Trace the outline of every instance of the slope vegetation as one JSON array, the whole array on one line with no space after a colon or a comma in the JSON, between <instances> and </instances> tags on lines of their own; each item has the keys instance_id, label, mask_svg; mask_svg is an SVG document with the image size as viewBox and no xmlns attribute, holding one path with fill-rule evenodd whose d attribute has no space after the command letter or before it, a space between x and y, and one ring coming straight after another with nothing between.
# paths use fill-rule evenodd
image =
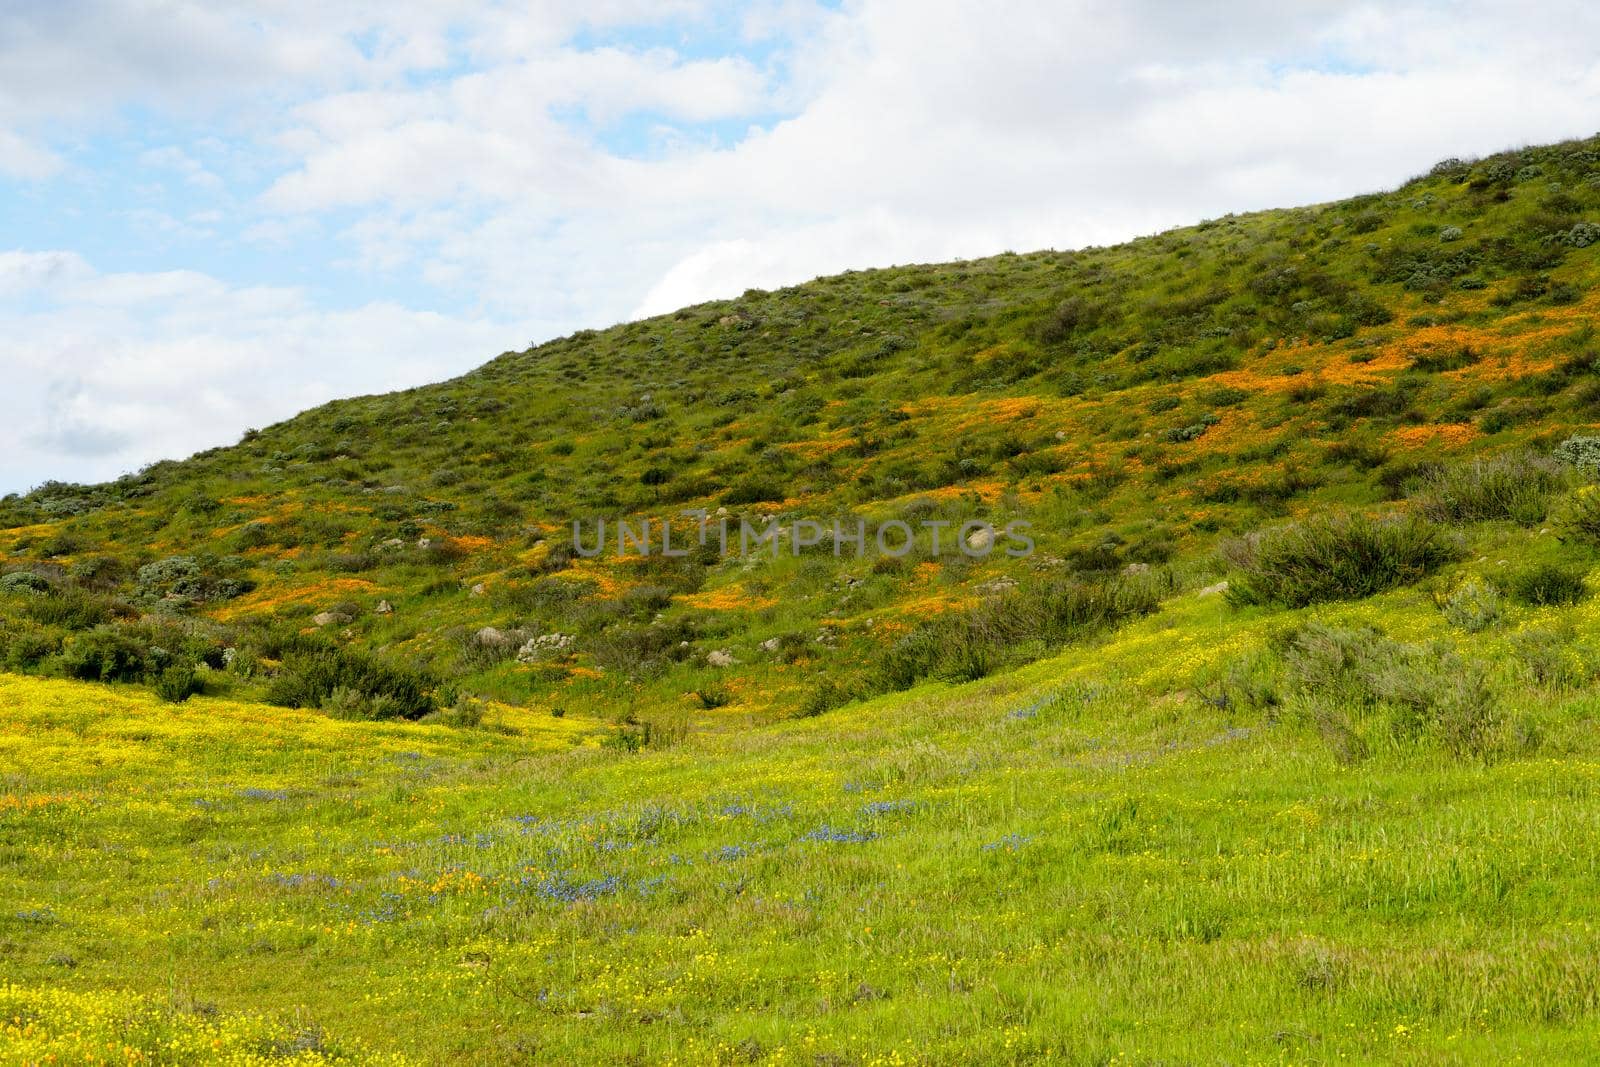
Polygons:
<instances>
[{"instance_id":1,"label":"slope vegetation","mask_svg":"<svg viewBox=\"0 0 1600 1067\"><path fill-rule=\"evenodd\" d=\"M164 462L104 486L50 484L0 507L5 663L13 670L157 684L177 699L200 688L370 718L417 718L443 707L470 721L473 697L557 710L606 705L663 738L681 735L685 720L754 722L822 711L930 677L977 678L1082 641L1150 610L1165 596L1224 578L1218 543L1311 513L1401 509L1452 461L1531 448L1538 458L1600 421L1594 318L1600 235L1600 140L1444 163L1398 190L1318 207L1224 218L1115 247L846 274L510 352L458 380L397 394L338 401L184 462ZM952 551L964 523L1031 523L1032 554ZM786 546L780 552L725 550L685 509L758 530L773 517ZM671 520L684 555L617 556L616 523ZM884 551L869 532L898 519L917 533L909 552ZM591 543L600 520L611 524L607 552L591 559L574 542L574 521ZM869 522L865 552L832 535Z\"/></svg>"}]
</instances>

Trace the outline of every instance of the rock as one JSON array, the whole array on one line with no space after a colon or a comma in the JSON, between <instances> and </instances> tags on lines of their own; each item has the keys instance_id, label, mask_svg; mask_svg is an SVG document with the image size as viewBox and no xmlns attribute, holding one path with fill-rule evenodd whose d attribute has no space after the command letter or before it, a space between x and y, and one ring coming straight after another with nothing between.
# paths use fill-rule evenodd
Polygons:
<instances>
[{"instance_id":1,"label":"rock","mask_svg":"<svg viewBox=\"0 0 1600 1067\"><path fill-rule=\"evenodd\" d=\"M761 642L759 647L764 651L770 653L778 652L781 643L779 638L774 637Z\"/></svg>"},{"instance_id":2,"label":"rock","mask_svg":"<svg viewBox=\"0 0 1600 1067\"><path fill-rule=\"evenodd\" d=\"M379 601L374 610L375 614L382 615L389 615L394 613L394 608L388 600L384 599Z\"/></svg>"},{"instance_id":3,"label":"rock","mask_svg":"<svg viewBox=\"0 0 1600 1067\"><path fill-rule=\"evenodd\" d=\"M1065 431L1061 431L1057 430L1054 436L1057 441L1063 441L1067 439L1067 435Z\"/></svg>"},{"instance_id":4,"label":"rock","mask_svg":"<svg viewBox=\"0 0 1600 1067\"><path fill-rule=\"evenodd\" d=\"M1229 582L1225 580L1215 584L1205 587L1198 591L1197 596L1204 597L1218 595L1225 593L1229 587Z\"/></svg>"},{"instance_id":5,"label":"rock","mask_svg":"<svg viewBox=\"0 0 1600 1067\"><path fill-rule=\"evenodd\" d=\"M726 517L729 513L728 508L724 506L719 506L713 514L717 517Z\"/></svg>"},{"instance_id":6,"label":"rock","mask_svg":"<svg viewBox=\"0 0 1600 1067\"><path fill-rule=\"evenodd\" d=\"M573 636L559 633L552 633L538 636L527 641L519 650L516 657L519 663L527 664L536 662L544 658L562 653L568 650L574 642Z\"/></svg>"},{"instance_id":7,"label":"rock","mask_svg":"<svg viewBox=\"0 0 1600 1067\"><path fill-rule=\"evenodd\" d=\"M313 616L312 620L319 628L331 625L348 623L354 620L348 615L331 611L319 613Z\"/></svg>"},{"instance_id":8,"label":"rock","mask_svg":"<svg viewBox=\"0 0 1600 1067\"><path fill-rule=\"evenodd\" d=\"M1000 595L1016 587L1018 583L1015 579L1005 576L1001 576L976 586L976 590L980 595L989 596Z\"/></svg>"},{"instance_id":9,"label":"rock","mask_svg":"<svg viewBox=\"0 0 1600 1067\"><path fill-rule=\"evenodd\" d=\"M421 537L417 542L416 548L421 549L427 549L432 543L430 538L425 537Z\"/></svg>"},{"instance_id":10,"label":"rock","mask_svg":"<svg viewBox=\"0 0 1600 1067\"><path fill-rule=\"evenodd\" d=\"M729 650L714 650L707 655L707 664L712 667L724 668L733 666L736 661Z\"/></svg>"},{"instance_id":11,"label":"rock","mask_svg":"<svg viewBox=\"0 0 1600 1067\"><path fill-rule=\"evenodd\" d=\"M403 546L403 540L399 538L390 538L382 541L382 547L390 549L397 549Z\"/></svg>"},{"instance_id":12,"label":"rock","mask_svg":"<svg viewBox=\"0 0 1600 1067\"><path fill-rule=\"evenodd\" d=\"M992 548L995 540L995 532L992 527L985 526L973 531L966 539L967 547L975 552L985 552Z\"/></svg>"},{"instance_id":13,"label":"rock","mask_svg":"<svg viewBox=\"0 0 1600 1067\"><path fill-rule=\"evenodd\" d=\"M480 645L492 648L504 648L513 643L513 638L504 632L492 626L485 626L476 633L475 638Z\"/></svg>"},{"instance_id":14,"label":"rock","mask_svg":"<svg viewBox=\"0 0 1600 1067\"><path fill-rule=\"evenodd\" d=\"M473 597L481 597L486 595L486 587L485 583L480 582L472 585L470 592Z\"/></svg>"},{"instance_id":15,"label":"rock","mask_svg":"<svg viewBox=\"0 0 1600 1067\"><path fill-rule=\"evenodd\" d=\"M1149 564L1140 562L1134 562L1128 564L1122 568L1123 575L1135 575L1148 573L1151 569Z\"/></svg>"}]
</instances>

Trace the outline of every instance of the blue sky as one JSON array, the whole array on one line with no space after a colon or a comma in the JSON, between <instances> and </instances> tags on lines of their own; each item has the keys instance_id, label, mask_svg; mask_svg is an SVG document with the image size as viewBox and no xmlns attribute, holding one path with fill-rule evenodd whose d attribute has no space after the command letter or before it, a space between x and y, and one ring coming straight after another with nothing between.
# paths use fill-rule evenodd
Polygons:
<instances>
[{"instance_id":1,"label":"blue sky","mask_svg":"<svg viewBox=\"0 0 1600 1067\"><path fill-rule=\"evenodd\" d=\"M698 301L857 267L1112 241L1230 211L1329 199L1398 182L1440 157L1592 133L1600 124L1600 17L1584 4L1396 3L1023 0L995 7L933 0L768 0L744 5L682 0L344 2L57 0L0 9L0 460L0 493L52 479L97 480L213 445L336 396L398 388L455 375L509 348Z\"/></svg>"}]
</instances>

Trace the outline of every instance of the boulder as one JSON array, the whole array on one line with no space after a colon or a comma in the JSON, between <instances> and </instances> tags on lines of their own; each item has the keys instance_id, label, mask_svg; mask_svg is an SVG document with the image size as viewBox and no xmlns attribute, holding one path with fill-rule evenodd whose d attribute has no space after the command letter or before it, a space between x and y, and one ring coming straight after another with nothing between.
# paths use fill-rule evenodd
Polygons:
<instances>
[{"instance_id":1,"label":"boulder","mask_svg":"<svg viewBox=\"0 0 1600 1067\"><path fill-rule=\"evenodd\" d=\"M727 650L714 650L707 655L707 665L718 668L732 667L736 662L731 652Z\"/></svg>"},{"instance_id":2,"label":"boulder","mask_svg":"<svg viewBox=\"0 0 1600 1067\"><path fill-rule=\"evenodd\" d=\"M476 633L475 638L480 645L490 648L504 648L512 644L514 639L506 633L492 626L485 626Z\"/></svg>"}]
</instances>

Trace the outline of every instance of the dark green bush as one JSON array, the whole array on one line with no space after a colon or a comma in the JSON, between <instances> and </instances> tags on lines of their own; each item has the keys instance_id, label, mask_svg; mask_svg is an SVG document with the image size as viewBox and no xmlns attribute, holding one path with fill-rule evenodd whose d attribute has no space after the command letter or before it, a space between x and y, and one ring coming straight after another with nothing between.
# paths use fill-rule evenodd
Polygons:
<instances>
[{"instance_id":1,"label":"dark green bush","mask_svg":"<svg viewBox=\"0 0 1600 1067\"><path fill-rule=\"evenodd\" d=\"M1574 495L1561 520L1561 529L1564 537L1594 545L1600 545L1600 491L1581 491Z\"/></svg>"},{"instance_id":2,"label":"dark green bush","mask_svg":"<svg viewBox=\"0 0 1600 1067\"><path fill-rule=\"evenodd\" d=\"M418 719L435 709L428 679L420 673L379 661L345 649L309 646L297 648L289 653L268 688L268 703L289 707L322 707L338 694L345 705L359 701L362 717Z\"/></svg>"},{"instance_id":3,"label":"dark green bush","mask_svg":"<svg viewBox=\"0 0 1600 1067\"><path fill-rule=\"evenodd\" d=\"M157 676L153 684L154 691L161 699L174 703L180 703L203 691L203 686L197 673L192 666L185 665L174 665L166 668Z\"/></svg>"},{"instance_id":4,"label":"dark green bush","mask_svg":"<svg viewBox=\"0 0 1600 1067\"><path fill-rule=\"evenodd\" d=\"M748 480L733 485L721 498L721 502L726 505L735 506L780 501L786 498L787 494L783 486L778 481Z\"/></svg>"},{"instance_id":5,"label":"dark green bush","mask_svg":"<svg viewBox=\"0 0 1600 1067\"><path fill-rule=\"evenodd\" d=\"M1221 553L1240 573L1229 589L1229 597L1237 603L1280 603L1294 608L1327 601L1359 599L1417 581L1460 555L1460 544L1438 525L1417 517L1370 518L1354 513L1332 515L1259 532L1225 544Z\"/></svg>"},{"instance_id":6,"label":"dark green bush","mask_svg":"<svg viewBox=\"0 0 1600 1067\"><path fill-rule=\"evenodd\" d=\"M23 608L29 617L40 623L74 631L88 630L111 622L117 610L117 602L78 590L67 590L56 596L33 598Z\"/></svg>"},{"instance_id":7,"label":"dark green bush","mask_svg":"<svg viewBox=\"0 0 1600 1067\"><path fill-rule=\"evenodd\" d=\"M42 662L60 651L61 639L57 634L36 624L17 619L0 628L0 662L8 669L22 671L34 669Z\"/></svg>"},{"instance_id":8,"label":"dark green bush","mask_svg":"<svg viewBox=\"0 0 1600 1067\"><path fill-rule=\"evenodd\" d=\"M58 659L60 671L69 677L90 681L119 681L130 682L143 680L152 669L162 666L162 657L137 638L109 625L78 635L68 641Z\"/></svg>"},{"instance_id":9,"label":"dark green bush","mask_svg":"<svg viewBox=\"0 0 1600 1067\"><path fill-rule=\"evenodd\" d=\"M1514 571L1498 580L1506 595L1519 603L1535 606L1555 606L1570 605L1584 598L1587 592L1585 582L1586 570L1582 567L1545 562Z\"/></svg>"}]
</instances>

